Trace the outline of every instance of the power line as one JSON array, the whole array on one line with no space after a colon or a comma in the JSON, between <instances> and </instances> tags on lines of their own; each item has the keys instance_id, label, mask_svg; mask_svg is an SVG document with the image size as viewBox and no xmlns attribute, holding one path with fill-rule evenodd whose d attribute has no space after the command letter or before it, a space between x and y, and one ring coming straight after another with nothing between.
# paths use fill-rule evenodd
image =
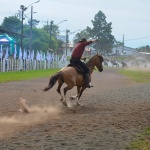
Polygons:
<instances>
[{"instance_id":1,"label":"power line","mask_svg":"<svg viewBox=\"0 0 150 150\"><path fill-rule=\"evenodd\" d=\"M150 38L150 36L145 36L147 37L143 37L134 39L128 39L124 41L128 41L139 40L149 38Z\"/></svg>"}]
</instances>

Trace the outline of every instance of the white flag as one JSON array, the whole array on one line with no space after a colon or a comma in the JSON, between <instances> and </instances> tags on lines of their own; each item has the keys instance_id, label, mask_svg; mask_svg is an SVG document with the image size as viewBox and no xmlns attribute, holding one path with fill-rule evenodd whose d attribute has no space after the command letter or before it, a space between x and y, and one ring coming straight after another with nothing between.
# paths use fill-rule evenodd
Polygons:
<instances>
[{"instance_id":1,"label":"white flag","mask_svg":"<svg viewBox=\"0 0 150 150\"><path fill-rule=\"evenodd\" d=\"M66 57L63 53L61 60L63 62L67 61L66 60Z\"/></svg>"},{"instance_id":2,"label":"white flag","mask_svg":"<svg viewBox=\"0 0 150 150\"><path fill-rule=\"evenodd\" d=\"M19 52L19 59L22 59L22 51L20 47Z\"/></svg>"},{"instance_id":3,"label":"white flag","mask_svg":"<svg viewBox=\"0 0 150 150\"><path fill-rule=\"evenodd\" d=\"M23 59L25 60L27 57L27 52L24 48Z\"/></svg>"},{"instance_id":4,"label":"white flag","mask_svg":"<svg viewBox=\"0 0 150 150\"><path fill-rule=\"evenodd\" d=\"M31 58L31 51L29 50L28 49L27 58L28 59L30 60Z\"/></svg>"},{"instance_id":5,"label":"white flag","mask_svg":"<svg viewBox=\"0 0 150 150\"><path fill-rule=\"evenodd\" d=\"M34 50L32 50L31 53L31 60L34 60Z\"/></svg>"},{"instance_id":6,"label":"white flag","mask_svg":"<svg viewBox=\"0 0 150 150\"><path fill-rule=\"evenodd\" d=\"M52 61L54 61L54 54L52 54L52 55L51 58L52 56Z\"/></svg>"},{"instance_id":7,"label":"white flag","mask_svg":"<svg viewBox=\"0 0 150 150\"><path fill-rule=\"evenodd\" d=\"M40 55L38 51L37 50L36 56L36 60L40 60Z\"/></svg>"},{"instance_id":8,"label":"white flag","mask_svg":"<svg viewBox=\"0 0 150 150\"><path fill-rule=\"evenodd\" d=\"M1 59L3 55L2 48L3 45L1 45L0 54L0 59Z\"/></svg>"},{"instance_id":9,"label":"white flag","mask_svg":"<svg viewBox=\"0 0 150 150\"><path fill-rule=\"evenodd\" d=\"M9 57L8 52L8 47L7 47L5 55L5 59L8 59L8 55Z\"/></svg>"},{"instance_id":10,"label":"white flag","mask_svg":"<svg viewBox=\"0 0 150 150\"><path fill-rule=\"evenodd\" d=\"M50 52L48 50L47 53L47 60L53 61L52 60L52 56Z\"/></svg>"},{"instance_id":11,"label":"white flag","mask_svg":"<svg viewBox=\"0 0 150 150\"><path fill-rule=\"evenodd\" d=\"M16 48L16 44L15 46L14 53L14 59L16 59L17 52Z\"/></svg>"}]
</instances>

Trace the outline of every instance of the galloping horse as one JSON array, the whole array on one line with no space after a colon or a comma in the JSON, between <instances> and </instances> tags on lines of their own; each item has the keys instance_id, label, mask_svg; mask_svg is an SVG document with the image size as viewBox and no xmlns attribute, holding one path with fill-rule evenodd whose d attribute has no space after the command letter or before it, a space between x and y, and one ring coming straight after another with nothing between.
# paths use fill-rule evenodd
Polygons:
<instances>
[{"instance_id":1,"label":"galloping horse","mask_svg":"<svg viewBox=\"0 0 150 150\"><path fill-rule=\"evenodd\" d=\"M46 91L52 88L58 80L58 86L57 91L60 95L61 97L60 101L62 102L62 105L67 106L66 98L66 94L68 90L70 90L75 86L77 86L77 105L81 105L79 104L79 100L83 92L86 88L84 78L84 74L79 73L79 72L75 67L71 66L67 65L69 66L63 68L50 77L49 83L47 87L45 87L43 91ZM94 70L96 66L99 72L101 72L103 71L103 64L102 66L103 59L102 55L97 55L99 54L95 55L90 59L89 60L86 64L89 69L90 75L92 74L93 70ZM68 85L63 89L63 94L64 94L63 96L61 92L61 88L64 82L65 83Z\"/></svg>"},{"instance_id":2,"label":"galloping horse","mask_svg":"<svg viewBox=\"0 0 150 150\"><path fill-rule=\"evenodd\" d=\"M122 68L128 67L127 63L123 62L121 62L122 66Z\"/></svg>"},{"instance_id":3,"label":"galloping horse","mask_svg":"<svg viewBox=\"0 0 150 150\"><path fill-rule=\"evenodd\" d=\"M112 68L114 66L119 67L119 64L117 62L111 61L112 65Z\"/></svg>"}]
</instances>

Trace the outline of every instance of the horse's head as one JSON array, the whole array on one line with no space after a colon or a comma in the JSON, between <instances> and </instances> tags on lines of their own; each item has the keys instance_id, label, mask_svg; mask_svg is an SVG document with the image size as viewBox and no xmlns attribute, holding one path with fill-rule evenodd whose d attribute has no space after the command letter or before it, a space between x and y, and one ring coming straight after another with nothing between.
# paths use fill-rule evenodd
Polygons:
<instances>
[{"instance_id":1,"label":"horse's head","mask_svg":"<svg viewBox=\"0 0 150 150\"><path fill-rule=\"evenodd\" d=\"M104 60L102 56L103 55L96 54L98 55L96 55L93 57L95 62L95 65L100 72L104 71L103 70L103 64L102 64Z\"/></svg>"}]
</instances>

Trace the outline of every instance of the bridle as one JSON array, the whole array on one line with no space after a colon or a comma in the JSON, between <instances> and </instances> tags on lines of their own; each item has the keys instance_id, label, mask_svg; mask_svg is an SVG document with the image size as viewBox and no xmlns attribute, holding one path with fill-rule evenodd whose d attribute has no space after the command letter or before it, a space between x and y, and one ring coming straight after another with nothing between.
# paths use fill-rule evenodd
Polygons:
<instances>
[{"instance_id":1,"label":"bridle","mask_svg":"<svg viewBox=\"0 0 150 150\"><path fill-rule=\"evenodd\" d=\"M98 55L97 53L97 55L99 58L100 63L102 63L104 61L102 55ZM101 72L103 71L103 66L102 65L97 69Z\"/></svg>"}]
</instances>

